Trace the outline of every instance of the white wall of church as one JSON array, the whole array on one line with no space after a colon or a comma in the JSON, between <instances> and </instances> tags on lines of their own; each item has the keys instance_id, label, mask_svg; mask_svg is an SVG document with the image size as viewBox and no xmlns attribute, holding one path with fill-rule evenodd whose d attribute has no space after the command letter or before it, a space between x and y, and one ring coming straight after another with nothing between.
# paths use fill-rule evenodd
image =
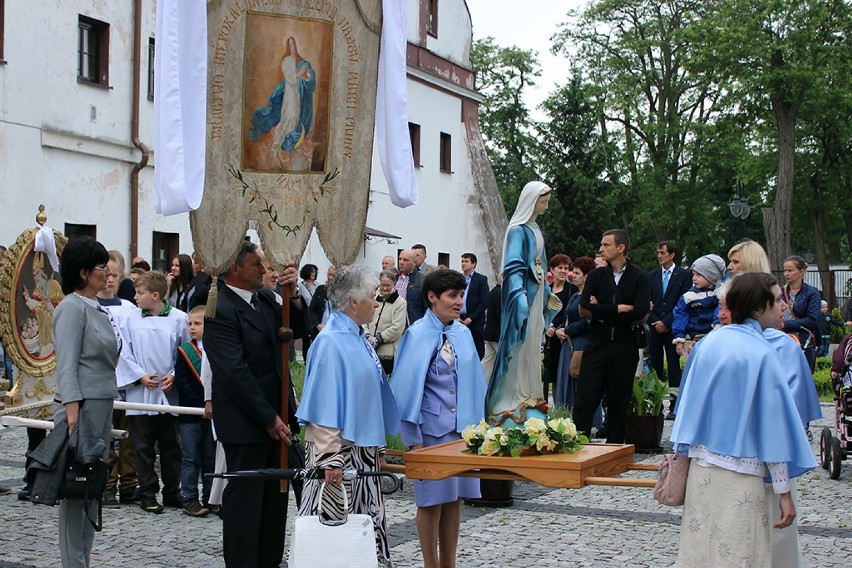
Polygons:
<instances>
[{"instance_id":1,"label":"white wall of church","mask_svg":"<svg viewBox=\"0 0 852 568\"><path fill-rule=\"evenodd\" d=\"M130 174L141 155L131 140L133 3L86 0L53 0L47 1L6 0L5 9L4 63L0 64L0 244L10 245L22 230L34 226L39 203L47 206L48 225L62 232L66 223L95 225L99 241L128 255L130 248ZM109 86L93 85L78 81L78 19L81 15L109 24ZM148 166L140 172L139 255L151 259L152 231L179 233L182 251L192 249L187 216L163 217L153 213L153 151ZM153 102L147 99L148 40L155 32L155 0L144 0L141 48L140 139L150 148L153 144Z\"/></svg>"},{"instance_id":2,"label":"white wall of church","mask_svg":"<svg viewBox=\"0 0 852 568\"><path fill-rule=\"evenodd\" d=\"M21 231L34 226L39 203L46 204L49 225L62 232L66 223L97 226L97 236L107 247L130 253L130 174L141 153L131 143L133 2L93 0L5 0L4 62L0 64L0 244L9 246ZM382 257L420 241L428 247L430 264L438 264L440 252L448 254L450 267L459 269L459 255L472 251L482 258L487 256L477 211L470 203L473 187L461 114L461 96L423 83L423 78L408 82L410 122L421 124L421 165L417 172L420 202L404 210L392 206L374 147L368 226L402 237L397 244L368 240L357 261L378 268ZM153 170L156 160L153 152L148 166L140 172L138 255L151 260L153 231L179 234L181 253L193 251L187 214L164 218L154 212ZM109 87L103 87L77 82L78 19L79 14L110 24ZM464 0L441 0L439 4L439 35L427 38L427 50L466 68L471 39L470 17ZM153 144L153 103L146 96L148 68L147 45L155 30L155 0L144 0L141 49L140 138L150 148ZM440 132L452 136L452 174L439 170ZM302 260L321 265L321 281L328 263L314 234ZM409 0L409 41L419 42L419 0ZM486 272L487 262L479 265Z\"/></svg>"}]
</instances>

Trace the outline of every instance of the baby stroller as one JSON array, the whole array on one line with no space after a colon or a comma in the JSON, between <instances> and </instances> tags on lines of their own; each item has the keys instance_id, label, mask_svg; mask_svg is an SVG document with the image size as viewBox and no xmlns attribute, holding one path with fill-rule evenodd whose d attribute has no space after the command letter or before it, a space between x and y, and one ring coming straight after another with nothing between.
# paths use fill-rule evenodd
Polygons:
<instances>
[{"instance_id":1,"label":"baby stroller","mask_svg":"<svg viewBox=\"0 0 852 568\"><path fill-rule=\"evenodd\" d=\"M832 435L831 429L826 427L822 431L819 445L821 466L828 471L831 479L839 479L842 461L847 459L852 438L852 340L850 335L841 345L842 353L842 369L840 373L832 378L835 402L835 431L836 437ZM834 369L837 369L836 358Z\"/></svg>"}]
</instances>

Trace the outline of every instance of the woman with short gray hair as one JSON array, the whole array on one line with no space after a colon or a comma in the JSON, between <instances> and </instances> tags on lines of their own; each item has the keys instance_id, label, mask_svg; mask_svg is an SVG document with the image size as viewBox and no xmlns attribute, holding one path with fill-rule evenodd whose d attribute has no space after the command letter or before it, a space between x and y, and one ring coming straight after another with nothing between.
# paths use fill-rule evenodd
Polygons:
<instances>
[{"instance_id":1,"label":"woman with short gray hair","mask_svg":"<svg viewBox=\"0 0 852 568\"><path fill-rule=\"evenodd\" d=\"M383 501L378 478L357 478L341 486L343 469L353 468L364 471L379 471L383 460L386 435L397 435L400 424L398 411L386 377L374 348L365 336L362 326L372 321L377 304L374 297L377 281L376 272L360 265L343 266L328 287L328 298L332 306L331 317L315 339L308 353L304 388L297 416L305 428L307 467L325 469L324 481L329 486L321 493L321 480L305 482L299 515L320 515L327 519L343 519L344 490L349 494L349 513L371 514L375 528L377 558L381 566L391 566Z\"/></svg>"},{"instance_id":2,"label":"woman with short gray hair","mask_svg":"<svg viewBox=\"0 0 852 568\"><path fill-rule=\"evenodd\" d=\"M327 286L327 295L333 309L337 311L345 312L349 306L350 299L362 300L373 297L375 290L378 285L378 279L375 271L362 265L347 265L338 270L334 279Z\"/></svg>"}]
</instances>

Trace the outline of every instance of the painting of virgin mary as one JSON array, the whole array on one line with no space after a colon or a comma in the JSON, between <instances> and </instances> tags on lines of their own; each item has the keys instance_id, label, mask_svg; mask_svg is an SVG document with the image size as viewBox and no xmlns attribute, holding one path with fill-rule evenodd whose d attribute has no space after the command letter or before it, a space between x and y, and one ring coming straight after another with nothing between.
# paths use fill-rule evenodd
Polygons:
<instances>
[{"instance_id":1,"label":"painting of virgin mary","mask_svg":"<svg viewBox=\"0 0 852 568\"><path fill-rule=\"evenodd\" d=\"M321 23L282 17L256 15L248 26L246 45L247 103L244 108L246 132L243 158L246 169L259 171L302 172L323 171L328 127L328 72L330 68L330 35ZM269 86L270 76L276 82ZM257 100L262 92L263 100Z\"/></svg>"}]
</instances>

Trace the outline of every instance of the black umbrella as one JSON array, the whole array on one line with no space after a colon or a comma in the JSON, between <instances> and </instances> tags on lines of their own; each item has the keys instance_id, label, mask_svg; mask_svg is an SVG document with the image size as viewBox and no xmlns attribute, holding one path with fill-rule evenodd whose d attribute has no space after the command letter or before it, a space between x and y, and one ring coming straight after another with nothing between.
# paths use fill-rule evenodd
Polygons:
<instances>
[{"instance_id":1,"label":"black umbrella","mask_svg":"<svg viewBox=\"0 0 852 568\"><path fill-rule=\"evenodd\" d=\"M274 468L263 468L265 469L244 470L206 474L207 477L229 479L233 478L275 480L285 479L290 480L307 480L324 479L325 470L318 468L294 468L290 469ZM381 488L381 492L386 495L392 494L400 489L402 484L402 480L392 473L381 471L364 471L353 469L346 469L343 473L343 479L348 482L356 477L377 477L386 478L391 481L390 489Z\"/></svg>"}]
</instances>

